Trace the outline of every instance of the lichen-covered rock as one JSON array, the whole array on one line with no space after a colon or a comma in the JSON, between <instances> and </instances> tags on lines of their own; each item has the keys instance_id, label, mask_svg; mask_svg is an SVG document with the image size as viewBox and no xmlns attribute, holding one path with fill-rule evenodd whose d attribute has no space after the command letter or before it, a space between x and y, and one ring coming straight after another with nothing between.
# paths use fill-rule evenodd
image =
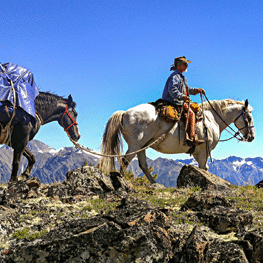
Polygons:
<instances>
[{"instance_id":1,"label":"lichen-covered rock","mask_svg":"<svg viewBox=\"0 0 263 263\"><path fill-rule=\"evenodd\" d=\"M171 263L250 262L262 262L263 240L263 232L253 230L248 226L252 221L252 213L234 208L234 203L238 195L242 197L242 193L229 188L223 188L229 184L213 184L206 178L196 180L193 176L187 179L190 186L198 186L204 191L192 193L193 189L166 189L156 184L149 187L145 185L141 186L137 192L133 189L133 185L116 172L106 175L93 167L86 166L67 173L67 180L51 185L43 185L34 178L23 180L0 188L0 262L70 262L113 263L118 262L137 263L141 262L158 263ZM235 198L229 203L225 198L225 194ZM208 188L212 189L216 186L217 191L204 190ZM194 183L189 182L193 177ZM261 216L254 214L257 219ZM200 185L195 184L199 181Z\"/></svg>"},{"instance_id":2,"label":"lichen-covered rock","mask_svg":"<svg viewBox=\"0 0 263 263\"><path fill-rule=\"evenodd\" d=\"M256 231L252 231L254 232L246 233L244 236L244 240L241 242L240 243L243 247L246 255L250 263L259 263L263 262L263 231L260 232Z\"/></svg>"},{"instance_id":3,"label":"lichen-covered rock","mask_svg":"<svg viewBox=\"0 0 263 263\"><path fill-rule=\"evenodd\" d=\"M8 184L8 189L0 188L0 205L4 204L10 206L15 205L15 200L41 197L45 196L46 197L56 198L65 202L73 202L82 200L81 196L88 196L112 192L117 191L130 192L134 191L133 185L127 181L118 173L114 172L109 175L102 173L99 169L89 166L84 166L84 167L76 169L67 173L67 178L64 182L60 182L50 185L44 185L35 177L24 180L20 180L16 182Z\"/></svg>"},{"instance_id":4,"label":"lichen-covered rock","mask_svg":"<svg viewBox=\"0 0 263 263\"><path fill-rule=\"evenodd\" d=\"M220 206L215 206L217 207L214 207L209 210L204 210L200 212L197 213L197 215L200 219L200 220L206 224L211 228L218 233L222 234L232 232L238 232L244 229L246 225L248 225L252 223L252 221L253 217L251 212L245 211L239 209Z\"/></svg>"},{"instance_id":5,"label":"lichen-covered rock","mask_svg":"<svg viewBox=\"0 0 263 263\"><path fill-rule=\"evenodd\" d=\"M68 172L66 181L63 182L67 186L70 195L74 195L84 193L96 194L104 192L108 192L120 190L129 191L133 191L133 185L124 179L119 173L115 172L110 173L110 175L103 174L99 169L89 166L84 166L84 167Z\"/></svg>"},{"instance_id":6,"label":"lichen-covered rock","mask_svg":"<svg viewBox=\"0 0 263 263\"><path fill-rule=\"evenodd\" d=\"M244 252L242 248L236 244L232 242L224 242L217 239L210 243L206 252L205 261L202 261L207 263L216 262L222 262L229 263L233 262L238 263L249 263Z\"/></svg>"},{"instance_id":7,"label":"lichen-covered rock","mask_svg":"<svg viewBox=\"0 0 263 263\"><path fill-rule=\"evenodd\" d=\"M208 245L209 245L209 241L208 240L204 234L199 228L195 227L194 227L192 231L188 237L180 252L174 254L173 262L200 262L204 262L205 256L205 251Z\"/></svg>"},{"instance_id":8,"label":"lichen-covered rock","mask_svg":"<svg viewBox=\"0 0 263 263\"><path fill-rule=\"evenodd\" d=\"M194 211L199 211L196 214L200 221L204 223L212 229L218 233L222 234L232 232L239 232L244 229L247 225L251 224L253 217L251 212L240 210L241 209L232 208L230 203L223 197L221 192L216 192L205 191L201 192L193 193L188 199L181 207L181 211L187 211L188 209Z\"/></svg>"},{"instance_id":9,"label":"lichen-covered rock","mask_svg":"<svg viewBox=\"0 0 263 263\"><path fill-rule=\"evenodd\" d=\"M192 187L199 187L203 190L216 190L220 191L225 190L223 191L228 190L231 185L231 183L215 175L210 173L207 171L197 167L190 165L185 165L181 170L177 180L177 186L178 188L185 187L191 188Z\"/></svg>"},{"instance_id":10,"label":"lichen-covered rock","mask_svg":"<svg viewBox=\"0 0 263 263\"><path fill-rule=\"evenodd\" d=\"M231 204L226 199L223 195L222 192L214 191L213 192L209 191L205 191L203 192L196 192L192 194L181 208L182 211L185 211L189 209L195 211L201 211L205 209L210 209L218 205L226 207L231 207Z\"/></svg>"},{"instance_id":11,"label":"lichen-covered rock","mask_svg":"<svg viewBox=\"0 0 263 263\"><path fill-rule=\"evenodd\" d=\"M155 208L142 201L131 198L124 198L117 210L85 220L71 222L71 224L65 223L55 230L43 235L38 242L25 245L18 244L14 245L6 255L2 256L2 260L18 262L106 262L169 262L173 250L171 237L167 231L170 226L168 218L162 209Z\"/></svg>"}]
</instances>

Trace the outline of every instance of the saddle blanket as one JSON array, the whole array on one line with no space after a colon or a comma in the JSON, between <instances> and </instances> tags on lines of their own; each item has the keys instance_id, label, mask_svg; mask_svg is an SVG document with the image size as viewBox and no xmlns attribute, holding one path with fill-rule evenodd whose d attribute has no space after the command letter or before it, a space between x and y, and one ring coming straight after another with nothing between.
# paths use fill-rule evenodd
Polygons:
<instances>
[{"instance_id":1,"label":"saddle blanket","mask_svg":"<svg viewBox=\"0 0 263 263\"><path fill-rule=\"evenodd\" d=\"M16 107L20 107L27 113L36 119L35 110L35 98L39 95L39 91L35 84L34 77L31 71L25 68L13 63L6 63L4 64L0 64L0 102L9 101L12 105L14 104L13 91L11 85L10 80L12 80L16 94Z\"/></svg>"}]
</instances>

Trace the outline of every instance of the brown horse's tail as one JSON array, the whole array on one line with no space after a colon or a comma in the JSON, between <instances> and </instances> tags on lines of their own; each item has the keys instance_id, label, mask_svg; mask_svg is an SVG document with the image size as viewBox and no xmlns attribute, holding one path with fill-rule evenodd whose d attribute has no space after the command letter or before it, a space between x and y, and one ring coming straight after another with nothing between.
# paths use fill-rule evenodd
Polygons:
<instances>
[{"instance_id":1,"label":"brown horse's tail","mask_svg":"<svg viewBox=\"0 0 263 263\"><path fill-rule=\"evenodd\" d=\"M124 111L117 111L112 115L108 121L102 138L101 147L101 154L106 155L121 155L122 147L121 128L122 117L124 113ZM100 159L99 166L100 168L103 172L108 173L111 171L115 171L116 169L115 162L115 158L113 157L103 157ZM119 159L119 163L121 161L120 157Z\"/></svg>"}]
</instances>

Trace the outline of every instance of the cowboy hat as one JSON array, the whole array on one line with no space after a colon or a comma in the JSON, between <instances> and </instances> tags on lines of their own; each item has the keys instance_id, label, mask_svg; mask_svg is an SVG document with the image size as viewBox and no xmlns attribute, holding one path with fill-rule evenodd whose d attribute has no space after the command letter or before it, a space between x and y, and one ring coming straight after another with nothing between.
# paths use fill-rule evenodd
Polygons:
<instances>
[{"instance_id":1,"label":"cowboy hat","mask_svg":"<svg viewBox=\"0 0 263 263\"><path fill-rule=\"evenodd\" d=\"M178 57L174 59L174 64L179 63L177 62L191 63L191 61L187 60L185 56L180 56L182 57Z\"/></svg>"}]
</instances>

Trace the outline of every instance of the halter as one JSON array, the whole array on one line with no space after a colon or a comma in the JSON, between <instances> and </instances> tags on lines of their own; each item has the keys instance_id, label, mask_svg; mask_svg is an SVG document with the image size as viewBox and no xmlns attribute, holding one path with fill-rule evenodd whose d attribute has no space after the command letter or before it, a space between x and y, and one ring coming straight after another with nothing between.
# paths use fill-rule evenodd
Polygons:
<instances>
[{"instance_id":1,"label":"halter","mask_svg":"<svg viewBox=\"0 0 263 263\"><path fill-rule=\"evenodd\" d=\"M68 110L68 106L66 102L64 101L66 103L66 107L65 111L62 116L61 119L62 127L63 127L65 132L66 132L69 137L70 137L70 135L68 131L70 127L71 128L73 125L78 125L78 124L72 117L69 113ZM71 120L72 121L72 125L71 123L66 129L63 125L63 118L65 115L66 113L67 115Z\"/></svg>"}]
</instances>

